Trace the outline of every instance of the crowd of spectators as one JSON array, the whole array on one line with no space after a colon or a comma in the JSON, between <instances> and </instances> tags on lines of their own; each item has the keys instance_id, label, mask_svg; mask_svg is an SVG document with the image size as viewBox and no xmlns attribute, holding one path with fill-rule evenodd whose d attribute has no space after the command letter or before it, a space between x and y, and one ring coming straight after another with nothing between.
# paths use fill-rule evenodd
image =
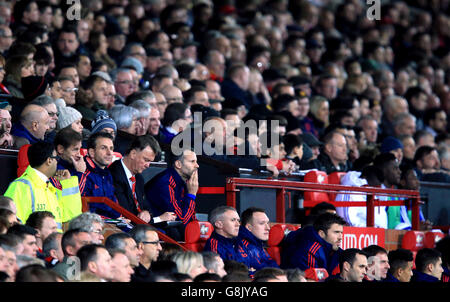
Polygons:
<instances>
[{"instance_id":1,"label":"crowd of spectators","mask_svg":"<svg viewBox=\"0 0 450 302\"><path fill-rule=\"evenodd\" d=\"M261 248L265 235L252 233L252 215L239 226L239 214L226 208L213 215L214 236L208 246L208 254L171 250L156 262L162 251L156 229L136 226L128 233L108 237L104 243L101 230L85 222L58 235L64 222L73 222L81 213L81 205L73 203L82 196L104 196L121 204L127 198L127 208L148 223L177 220L184 226L195 217L195 196L198 190L197 154L245 168L270 171L274 177L315 168L328 173L347 172L351 185L369 185L418 190L418 181L450 182L450 138L448 134L447 115L450 109L450 7L447 1L397 1L380 5L378 18L369 18L367 5L362 1L288 0L219 1L207 0L123 0L81 1L72 5L60 0L0 1L0 146L19 150L19 178L11 184L6 193L13 201L1 215L1 227L9 234L0 241L4 280L71 280L71 257L78 256L83 280L195 280L198 274L205 280L226 278L219 259L245 263L245 276L233 274L230 280L274 280L303 279L305 267L299 266L300 271L281 270L268 255L257 254L267 265L257 267L241 257ZM145 188L140 175L150 163L172 153L175 142L188 138L193 142L197 136L202 142L200 150L181 152L181 157L174 157L166 173ZM329 273L341 272L333 281L362 281L361 272L368 269L367 252L350 250L341 257L334 257ZM407 208L392 207L378 220L385 229L409 227ZM440 254L424 250L418 269L440 280ZM392 254L391 274L384 278L402 279L410 254L400 251ZM240 255L229 257L235 236L247 242ZM118 219L119 214L100 205L92 205L91 212ZM14 206L30 186L32 207ZM309 230L317 237L327 242L329 225ZM51 202L51 207L41 200L34 202L35 182ZM52 267L56 263L57 275L42 270L42 263ZM20 271L11 262L13 257L27 269ZM231 213L229 224L221 223L224 213ZM61 208L61 200L71 200L71 207ZM119 190L120 177L125 176L125 186ZM431 224L422 217L422 226L429 229ZM341 214L351 225L356 225L347 214ZM47 229L46 220L52 220L51 232ZM442 255L442 259L448 267L448 255ZM224 249L216 247L222 240ZM36 260L39 253L44 262Z\"/></svg>"}]
</instances>

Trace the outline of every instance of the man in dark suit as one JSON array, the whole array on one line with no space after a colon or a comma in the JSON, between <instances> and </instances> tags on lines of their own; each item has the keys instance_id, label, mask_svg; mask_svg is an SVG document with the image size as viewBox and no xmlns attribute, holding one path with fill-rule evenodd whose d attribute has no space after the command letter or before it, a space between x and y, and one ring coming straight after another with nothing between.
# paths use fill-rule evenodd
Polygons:
<instances>
[{"instance_id":1,"label":"man in dark suit","mask_svg":"<svg viewBox=\"0 0 450 302\"><path fill-rule=\"evenodd\" d=\"M169 212L164 213L158 217L151 218L150 207L145 199L144 188L144 179L141 173L144 171L161 151L158 142L150 135L136 137L133 141L121 160L117 160L110 165L109 169L113 177L116 198L121 206L130 212L136 215L147 223L155 223L163 221L171 221L176 219L176 214Z\"/></svg>"}]
</instances>

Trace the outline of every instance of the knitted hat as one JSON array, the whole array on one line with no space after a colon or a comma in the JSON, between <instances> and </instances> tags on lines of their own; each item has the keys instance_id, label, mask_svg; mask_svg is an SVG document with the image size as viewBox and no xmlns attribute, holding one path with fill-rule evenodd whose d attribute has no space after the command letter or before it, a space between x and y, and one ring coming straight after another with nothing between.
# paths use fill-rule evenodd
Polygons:
<instances>
[{"instance_id":1,"label":"knitted hat","mask_svg":"<svg viewBox=\"0 0 450 302\"><path fill-rule=\"evenodd\" d=\"M30 101L43 94L44 94L48 84L48 82L46 78L42 76L29 76L21 79L22 89L25 101L29 102Z\"/></svg>"},{"instance_id":2,"label":"knitted hat","mask_svg":"<svg viewBox=\"0 0 450 302\"><path fill-rule=\"evenodd\" d=\"M63 106L58 106L59 104L57 105L58 109L59 115L57 123L58 129L62 129L70 125L74 122L82 118L82 114L77 110L71 107Z\"/></svg>"},{"instance_id":3,"label":"knitted hat","mask_svg":"<svg viewBox=\"0 0 450 302\"><path fill-rule=\"evenodd\" d=\"M398 148L402 149L403 147L402 143L396 138L392 136L388 136L390 137L386 137L383 141L380 149L381 153L387 153L393 150L400 149Z\"/></svg>"},{"instance_id":4,"label":"knitted hat","mask_svg":"<svg viewBox=\"0 0 450 302\"><path fill-rule=\"evenodd\" d=\"M111 119L106 111L102 110L98 110L96 118L92 121L91 126L92 128L91 133L101 132L100 131L105 128L110 128L114 129L115 132L117 132L117 128L116 124L113 119Z\"/></svg>"}]
</instances>

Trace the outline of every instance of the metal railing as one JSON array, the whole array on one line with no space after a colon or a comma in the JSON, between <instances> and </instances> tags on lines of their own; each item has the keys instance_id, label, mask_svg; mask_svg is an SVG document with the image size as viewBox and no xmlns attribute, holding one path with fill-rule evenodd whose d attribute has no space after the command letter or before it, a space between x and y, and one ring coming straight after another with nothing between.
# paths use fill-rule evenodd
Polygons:
<instances>
[{"instance_id":1,"label":"metal railing","mask_svg":"<svg viewBox=\"0 0 450 302\"><path fill-rule=\"evenodd\" d=\"M276 190L276 221L280 223L285 223L286 204L285 199L286 194L290 198L289 191L320 192L327 193L360 194L367 194L367 201L353 201L347 202L341 201L319 200L306 200L302 203L304 208L311 208L321 202L326 201L337 207L367 207L367 227L373 227L375 224L375 206L399 206L406 205L410 206L412 214L412 230L419 230L420 222L420 195L419 191L392 189L385 189L365 186L361 187L305 182L281 180L274 180L230 177L232 178L227 178L225 191L226 197L226 202L228 206L236 207L237 198L236 193L239 192L239 187L274 189ZM402 199L398 200L383 201L376 198L386 196Z\"/></svg>"}]
</instances>

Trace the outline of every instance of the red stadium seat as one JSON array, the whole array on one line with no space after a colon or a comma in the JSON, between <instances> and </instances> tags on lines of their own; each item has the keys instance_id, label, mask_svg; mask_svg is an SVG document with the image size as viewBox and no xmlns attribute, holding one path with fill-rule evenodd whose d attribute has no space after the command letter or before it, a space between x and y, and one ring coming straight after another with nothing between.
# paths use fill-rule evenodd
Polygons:
<instances>
[{"instance_id":1,"label":"red stadium seat","mask_svg":"<svg viewBox=\"0 0 450 302\"><path fill-rule=\"evenodd\" d=\"M341 178L347 173L345 172L333 172L328 175L328 182L329 184L333 184L340 185L341 183ZM328 193L329 197L331 201L335 201L335 200L337 193Z\"/></svg>"},{"instance_id":2,"label":"red stadium seat","mask_svg":"<svg viewBox=\"0 0 450 302\"><path fill-rule=\"evenodd\" d=\"M185 242L184 246L188 249L196 252L200 252L202 251L207 240L213 232L213 227L210 222L202 221L192 221L185 227Z\"/></svg>"},{"instance_id":3,"label":"red stadium seat","mask_svg":"<svg viewBox=\"0 0 450 302\"><path fill-rule=\"evenodd\" d=\"M425 240L424 244L426 248L435 248L437 242L446 236L445 235L443 232L439 231L430 231L425 233Z\"/></svg>"},{"instance_id":4,"label":"red stadium seat","mask_svg":"<svg viewBox=\"0 0 450 302\"><path fill-rule=\"evenodd\" d=\"M305 271L305 278L311 280L318 282L319 282L323 281L329 277L329 275L326 269L322 268L310 268L306 270Z\"/></svg>"},{"instance_id":5,"label":"red stadium seat","mask_svg":"<svg viewBox=\"0 0 450 302\"><path fill-rule=\"evenodd\" d=\"M309 171L304 177L304 182L317 183L324 184L328 184L328 176L325 172L321 171ZM304 196L304 201L324 202L328 202L330 201L328 193L324 192L305 191Z\"/></svg>"},{"instance_id":6,"label":"red stadium seat","mask_svg":"<svg viewBox=\"0 0 450 302\"><path fill-rule=\"evenodd\" d=\"M292 231L299 229L299 226L296 226L288 224L277 224L272 226L269 233L269 238L267 242L268 246L267 251L272 258L276 261L279 266L281 262L281 249L280 245L287 234Z\"/></svg>"},{"instance_id":7,"label":"red stadium seat","mask_svg":"<svg viewBox=\"0 0 450 302\"><path fill-rule=\"evenodd\" d=\"M413 251L417 251L425 247L424 242L425 237L425 233L421 231L409 231L404 234L404 235L402 239L402 248L407 249Z\"/></svg>"}]
</instances>

